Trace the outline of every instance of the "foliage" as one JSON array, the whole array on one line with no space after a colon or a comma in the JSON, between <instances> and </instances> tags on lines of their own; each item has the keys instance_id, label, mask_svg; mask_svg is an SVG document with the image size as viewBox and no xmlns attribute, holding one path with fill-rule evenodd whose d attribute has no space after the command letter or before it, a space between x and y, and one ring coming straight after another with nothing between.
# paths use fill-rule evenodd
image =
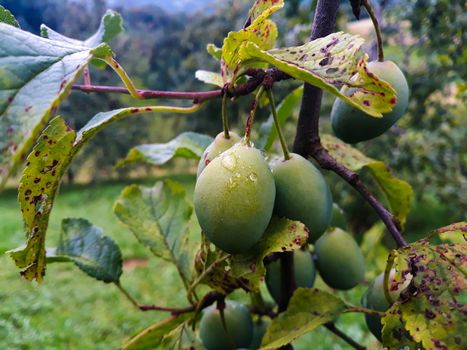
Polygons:
<instances>
[{"instance_id":1,"label":"foliage","mask_svg":"<svg viewBox=\"0 0 467 350\"><path fill-rule=\"evenodd\" d=\"M206 94L190 94L194 97L192 106L139 104L97 113L80 128L73 130L59 115L44 126L82 73L88 90L117 90L89 86L88 64L109 65L122 81L132 98L145 99L116 58L107 42L122 31L122 18L113 10L104 14L98 31L86 40L72 39L45 26L41 29L42 38L17 28L11 16L3 10L0 26L0 50L6 58L0 68L6 75L0 82L0 136L5 135L0 150L0 168L3 184L35 141L26 162L18 191L26 232L26 246L8 252L27 280L43 281L47 262L72 262L89 276L107 283L113 283L136 309L170 312L169 317L138 332L123 344L124 349L183 347L199 347L195 332L201 310L211 305L218 310L224 328L225 297L244 291L251 297L250 312L273 318L263 338L262 349L282 347L323 325L349 343L354 343L334 326L336 320L342 313L361 312L383 319L383 345L389 348L403 346L428 348L435 347L459 349L464 348L462 318L466 311L461 293L465 290L465 239L458 238L467 230L465 221L438 230L440 241L432 242L429 237L410 244L405 242L398 227L404 225L409 212L412 193L410 185L394 176L386 165L327 135L321 144L318 130L305 129L313 139L311 154L319 165L340 174L371 203L385 223L390 219L394 225L386 225L399 247L390 251L385 275L386 299L391 305L386 312L351 306L337 295L315 288L295 288L293 273L289 285L285 278L293 269L293 251L306 246L313 224L272 216L277 185L263 154L250 143L251 129L257 105L262 104L261 95L266 89L274 123L286 162L290 156L281 129L302 92L298 88L285 98L277 115L271 92L275 74L284 74L322 89L376 118L391 109L395 102L394 88L367 69L367 56L362 49L363 40L357 36L338 32L301 45L275 49L279 28L269 17L284 6L283 0L256 0L248 13L248 18L242 30L228 32L220 50L211 44L207 50L216 58L220 58L220 73L198 70L197 77L207 83L223 86L208 98L224 96L222 110L223 137L229 138L225 105L227 97L255 93L243 139L230 150L212 161L198 178L193 204L183 185L172 180L158 181L151 187L131 185L124 189L114 206L116 216L152 254L175 268L186 291L187 307L172 307L141 304L123 285L123 258L119 246L99 228L85 219L64 219L57 248L46 248L46 234L57 191L71 162L86 143L115 121L142 113L190 114L201 110ZM165 144L143 145L133 150L126 161L137 160L160 165L175 157L198 159L212 139L208 136L191 132L182 134ZM282 284L277 308L263 300L261 289L268 261L280 258ZM392 213L388 212L356 177L366 167L386 197ZM209 230L202 215L204 208L214 208L223 233L228 235L225 246L213 239L216 233ZM362 246L369 259L373 248L381 251L381 229L375 226L365 234ZM233 177L241 178L241 173L234 174L237 161L250 151L255 154L247 161L238 163L241 171L249 175L249 186L231 186ZM264 146L270 149L275 136L271 129L272 123L266 121L260 133ZM217 195L226 189L227 197L198 196L198 184L206 184L206 194ZM317 243L315 257L320 272L325 271L321 250ZM248 220L232 230L229 220L241 222L242 215ZM359 256L356 268L363 277L363 256ZM343 94L335 85L344 85L344 89L356 89L350 95ZM263 176L268 180L268 187L262 190L258 177ZM396 300L392 300L390 291L404 289ZM388 288L389 273L393 267L396 274ZM340 238L342 249L351 249L350 245ZM248 242L252 243L243 250L234 248ZM360 251L352 237L346 234L356 250ZM38 86L52 87L45 94ZM333 267L337 270L346 265L344 261ZM261 173L251 179L261 163ZM266 196L255 197L258 192Z\"/></svg>"}]
</instances>

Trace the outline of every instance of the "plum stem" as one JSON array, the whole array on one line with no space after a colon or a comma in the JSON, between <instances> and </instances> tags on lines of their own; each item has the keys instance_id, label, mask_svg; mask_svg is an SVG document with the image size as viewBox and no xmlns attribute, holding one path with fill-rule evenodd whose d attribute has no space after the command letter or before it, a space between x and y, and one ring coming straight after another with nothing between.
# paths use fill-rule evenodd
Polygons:
<instances>
[{"instance_id":1,"label":"plum stem","mask_svg":"<svg viewBox=\"0 0 467 350\"><path fill-rule=\"evenodd\" d=\"M227 113L226 109L227 101L227 95L225 92L222 98L221 112L222 116L222 120L224 136L225 139L229 139L230 138L229 131L229 127Z\"/></svg>"},{"instance_id":2,"label":"plum stem","mask_svg":"<svg viewBox=\"0 0 467 350\"><path fill-rule=\"evenodd\" d=\"M272 115L273 115L274 123L280 142L284 157L285 161L291 158L287 145L286 141L280 126L276 108L274 97L271 89L267 88L266 90L270 104Z\"/></svg>"},{"instance_id":3,"label":"plum stem","mask_svg":"<svg viewBox=\"0 0 467 350\"><path fill-rule=\"evenodd\" d=\"M378 56L378 61L380 62L384 62L384 58L383 43L381 29L377 16L371 4L370 0L362 0L362 4L365 8L373 24L375 31L377 40Z\"/></svg>"},{"instance_id":4,"label":"plum stem","mask_svg":"<svg viewBox=\"0 0 467 350\"><path fill-rule=\"evenodd\" d=\"M243 144L248 145L250 142L251 129L254 119L254 118L259 101L259 99L264 90L264 86L260 86L251 104L249 115L249 116L246 123L245 134L243 142Z\"/></svg>"}]
</instances>

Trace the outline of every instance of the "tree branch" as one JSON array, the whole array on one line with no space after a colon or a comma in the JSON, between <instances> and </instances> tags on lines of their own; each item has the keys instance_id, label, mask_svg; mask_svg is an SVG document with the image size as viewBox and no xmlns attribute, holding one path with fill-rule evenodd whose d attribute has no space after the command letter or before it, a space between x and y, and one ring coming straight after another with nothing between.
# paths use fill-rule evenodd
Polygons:
<instances>
[{"instance_id":1,"label":"tree branch","mask_svg":"<svg viewBox=\"0 0 467 350\"><path fill-rule=\"evenodd\" d=\"M310 155L317 161L321 168L331 170L340 176L359 192L362 196L374 209L386 226L399 247L407 246L407 243L401 234L399 225L393 215L377 200L360 180L357 174L336 161L321 145L319 134L319 117L323 90L305 83L299 119L297 125L297 131L294 143L294 152L306 157ZM311 38L313 40L331 33L334 29L339 4L339 0L319 0L317 5Z\"/></svg>"},{"instance_id":2,"label":"tree branch","mask_svg":"<svg viewBox=\"0 0 467 350\"><path fill-rule=\"evenodd\" d=\"M324 325L327 329L346 342L350 345L355 349L360 350L366 350L366 347L363 346L354 341L354 340L340 330L332 323L328 323Z\"/></svg>"},{"instance_id":3,"label":"tree branch","mask_svg":"<svg viewBox=\"0 0 467 350\"><path fill-rule=\"evenodd\" d=\"M269 87L275 82L287 79L291 77L275 68L265 70L252 68L247 71L246 75L250 76L247 82L231 88L226 88L202 92L186 92L170 91L148 90L135 90L142 99L155 99L159 98L176 99L186 99L193 100L194 103L200 103L207 100L223 97L225 90L227 97L237 97L249 94L264 82ZM116 93L130 94L130 92L126 87L107 86L85 85L74 84L71 89L83 92Z\"/></svg>"}]
</instances>

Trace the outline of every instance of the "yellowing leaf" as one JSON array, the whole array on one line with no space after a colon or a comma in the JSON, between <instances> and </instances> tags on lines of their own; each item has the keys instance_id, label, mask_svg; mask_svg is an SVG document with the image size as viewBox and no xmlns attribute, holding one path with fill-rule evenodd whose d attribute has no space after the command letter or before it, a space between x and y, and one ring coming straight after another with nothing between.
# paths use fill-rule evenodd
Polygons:
<instances>
[{"instance_id":1,"label":"yellowing leaf","mask_svg":"<svg viewBox=\"0 0 467 350\"><path fill-rule=\"evenodd\" d=\"M431 245L427 238L414 243L407 247L393 251L387 269L387 273L393 266L396 271L393 283L389 286L391 290L406 282L409 276L413 276L409 289L400 299L396 301L383 319L383 344L394 349L399 346L399 341L394 335L407 331L415 342L422 344L425 349L437 349L462 350L467 348L465 315L467 314L467 308L465 302L465 292L467 288L466 276L467 272L467 243ZM467 230L467 223L464 222L457 226ZM394 322L396 316L400 317L400 323Z\"/></svg>"},{"instance_id":2,"label":"yellowing leaf","mask_svg":"<svg viewBox=\"0 0 467 350\"><path fill-rule=\"evenodd\" d=\"M300 46L266 51L252 40L239 48L238 60L243 61L253 60L266 62L295 78L321 88L344 100L355 107L375 117L381 117L383 113L392 110L397 100L394 89L387 83L368 71L367 66L368 56L360 50L364 40L357 36L339 32L312 41ZM354 92L348 96L343 93L335 85L355 88Z\"/></svg>"},{"instance_id":3,"label":"yellowing leaf","mask_svg":"<svg viewBox=\"0 0 467 350\"><path fill-rule=\"evenodd\" d=\"M210 248L210 244L206 241L197 256L196 264L196 268L199 274L205 274L202 282L221 292L230 292L237 288L242 288L249 291L258 291L260 282L264 279L266 271L263 261L266 256L272 253L277 252L292 251L299 248L307 241L308 235L308 231L302 223L283 218L273 218L261 240L246 253L228 256L228 259L222 259L222 253L217 250L213 251Z\"/></svg>"},{"instance_id":4,"label":"yellowing leaf","mask_svg":"<svg viewBox=\"0 0 467 350\"><path fill-rule=\"evenodd\" d=\"M303 335L315 329L319 326L333 320L344 310L345 306L344 302L337 297L331 294L315 288L297 288L290 301L286 311L278 315L270 324L263 338L260 350L272 349L276 349L289 343Z\"/></svg>"},{"instance_id":5,"label":"yellowing leaf","mask_svg":"<svg viewBox=\"0 0 467 350\"><path fill-rule=\"evenodd\" d=\"M224 40L222 51L222 68L221 73L225 83L235 79L246 67L242 65L242 60L240 56L241 47L249 42L255 43L259 48L267 50L274 47L277 36L277 27L274 22L268 19L270 15L284 6L283 0L273 1L259 1L255 2L250 12L251 24L244 29L234 32L230 32ZM264 65L259 64L263 67Z\"/></svg>"},{"instance_id":6,"label":"yellowing leaf","mask_svg":"<svg viewBox=\"0 0 467 350\"><path fill-rule=\"evenodd\" d=\"M383 162L370 158L366 156L358 150L334 137L325 133L321 138L322 143L324 148L329 152L331 156L351 170L356 172L360 171L364 168L368 169L386 196L389 203L392 214L398 219L403 227L410 209L413 193L412 187L406 182L394 176L389 169Z\"/></svg>"},{"instance_id":7,"label":"yellowing leaf","mask_svg":"<svg viewBox=\"0 0 467 350\"><path fill-rule=\"evenodd\" d=\"M41 282L45 273L45 236L48 225L49 216L52 209L54 197L59 186L61 178L71 160L73 149L73 143L75 139L75 132L67 126L61 117L55 117L39 138L37 143L27 158L27 165L21 178L18 196L25 224L27 237L26 247L7 252L14 260L18 267L24 269L22 273L27 280L35 279Z\"/></svg>"}]
</instances>

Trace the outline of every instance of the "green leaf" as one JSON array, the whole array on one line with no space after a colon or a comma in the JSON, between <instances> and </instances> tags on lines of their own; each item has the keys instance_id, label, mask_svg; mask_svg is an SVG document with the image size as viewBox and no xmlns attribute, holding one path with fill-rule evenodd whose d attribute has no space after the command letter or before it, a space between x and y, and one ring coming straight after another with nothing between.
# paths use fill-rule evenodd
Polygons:
<instances>
[{"instance_id":1,"label":"green leaf","mask_svg":"<svg viewBox=\"0 0 467 350\"><path fill-rule=\"evenodd\" d=\"M26 247L8 252L18 267L24 269L22 273L27 280L33 280L42 281L45 271L45 236L48 225L49 216L53 205L53 201L61 179L72 157L72 149L75 138L75 132L68 127L61 117L55 117L38 139L37 143L27 158L27 164L20 181L18 196L25 225L27 237Z\"/></svg>"},{"instance_id":2,"label":"green leaf","mask_svg":"<svg viewBox=\"0 0 467 350\"><path fill-rule=\"evenodd\" d=\"M123 21L121 16L118 12L111 10L107 10L103 17L102 17L100 25L96 33L89 38L84 42L86 46L92 47L96 47L102 43L108 43L119 34L123 31Z\"/></svg>"},{"instance_id":3,"label":"green leaf","mask_svg":"<svg viewBox=\"0 0 467 350\"><path fill-rule=\"evenodd\" d=\"M151 112L162 112L187 113L192 113L198 109L199 109L199 104L196 108L192 107L185 108L181 107L163 106L154 106L132 107L123 108L99 113L92 118L78 131L75 144L78 147L93 137L98 132L103 129L112 122L117 121L130 116L133 116L140 113Z\"/></svg>"},{"instance_id":4,"label":"green leaf","mask_svg":"<svg viewBox=\"0 0 467 350\"><path fill-rule=\"evenodd\" d=\"M382 113L390 111L397 101L394 89L387 83L368 71L367 66L368 56L360 49L364 41L360 37L341 32L331 34L323 38L316 39L301 46L270 50L266 51L252 40L242 45L238 50L236 59L244 63L250 60L267 62L293 77L325 90L374 117L382 117ZM357 90L348 97L335 86L336 84L343 85L348 88L352 87Z\"/></svg>"},{"instance_id":5,"label":"green leaf","mask_svg":"<svg viewBox=\"0 0 467 350\"><path fill-rule=\"evenodd\" d=\"M224 83L234 81L247 67L258 66L258 62L252 62L248 65L243 64L244 59L240 55L241 48L249 42L254 43L258 47L265 50L273 48L277 37L277 27L273 21L267 19L270 15L284 6L284 0L270 1L257 0L250 11L251 24L245 28L239 31L229 33L222 46L222 61L223 69L221 70ZM260 64L259 67L264 67L264 64Z\"/></svg>"},{"instance_id":6,"label":"green leaf","mask_svg":"<svg viewBox=\"0 0 467 350\"><path fill-rule=\"evenodd\" d=\"M194 256L199 244L188 233L188 223L192 215L193 209L191 205L186 199L185 191L182 185L170 180L158 182L152 187L147 187L134 185L128 186L124 189L114 205L114 211L117 216L133 233L140 242L150 249L153 254L175 264L186 287L191 282Z\"/></svg>"},{"instance_id":7,"label":"green leaf","mask_svg":"<svg viewBox=\"0 0 467 350\"><path fill-rule=\"evenodd\" d=\"M118 162L117 166L122 166L132 162L143 162L154 165L162 165L175 158L200 159L204 151L213 140L210 136L193 132L185 132L178 135L178 136L167 143L161 144L146 144L135 147L130 150L125 159Z\"/></svg>"},{"instance_id":8,"label":"green leaf","mask_svg":"<svg viewBox=\"0 0 467 350\"><path fill-rule=\"evenodd\" d=\"M159 349L163 350L167 349L163 343L163 338L193 316L193 313L187 313L176 316L172 316L164 320L152 325L141 331L126 341L122 346L122 350L149 350L147 349L155 350Z\"/></svg>"},{"instance_id":9,"label":"green leaf","mask_svg":"<svg viewBox=\"0 0 467 350\"><path fill-rule=\"evenodd\" d=\"M263 260L267 255L276 252L292 251L299 248L307 241L308 235L308 231L302 223L284 218L277 218L273 217L263 236L259 242L250 249L247 253L229 256L228 259L222 259L223 253L217 250L212 251L210 243L206 240L196 258L196 268L199 275L205 274L201 282L208 285L217 291L229 293L235 289L240 288L250 291L257 292L261 281L264 278L266 271Z\"/></svg>"},{"instance_id":10,"label":"green leaf","mask_svg":"<svg viewBox=\"0 0 467 350\"><path fill-rule=\"evenodd\" d=\"M112 10L107 10L103 17L102 17L100 25L96 33L86 40L83 41L67 37L55 31L43 24L41 26L41 36L53 40L94 49L93 53L95 57L104 58L113 54L108 45L100 45L104 43L107 43L120 33L123 29L122 18L120 14ZM104 68L107 64L100 60L93 59L91 62L92 63L100 68Z\"/></svg>"},{"instance_id":11,"label":"green leaf","mask_svg":"<svg viewBox=\"0 0 467 350\"><path fill-rule=\"evenodd\" d=\"M93 225L85 219L64 219L62 222L62 227L60 239L56 252L57 256L67 257L72 261L83 271L90 276L106 283L118 283L122 272L122 258L120 249L115 242L108 237L102 234L102 229Z\"/></svg>"},{"instance_id":12,"label":"green leaf","mask_svg":"<svg viewBox=\"0 0 467 350\"><path fill-rule=\"evenodd\" d=\"M287 310L272 320L263 338L260 349L275 349L290 343L296 339L324 324L333 320L344 310L345 306L344 302L340 299L333 295L315 288L298 288L294 293L289 303Z\"/></svg>"},{"instance_id":13,"label":"green leaf","mask_svg":"<svg viewBox=\"0 0 467 350\"><path fill-rule=\"evenodd\" d=\"M292 114L295 108L301 99L303 91L303 86L300 86L287 95L281 102L277 107L277 113L280 126L283 127L288 119ZM266 151L269 151L274 141L277 137L277 133L276 129L274 125L273 117L271 114L267 120L261 124L259 133L260 133L258 144L258 148L263 149Z\"/></svg>"},{"instance_id":14,"label":"green leaf","mask_svg":"<svg viewBox=\"0 0 467 350\"><path fill-rule=\"evenodd\" d=\"M207 84L210 84L215 85L222 88L224 84L222 76L218 73L204 70L197 70L195 73L195 77L199 80Z\"/></svg>"},{"instance_id":15,"label":"green leaf","mask_svg":"<svg viewBox=\"0 0 467 350\"><path fill-rule=\"evenodd\" d=\"M0 22L5 23L9 25L15 26L15 27L19 28L20 26L18 22L14 16L13 16L9 10L0 5Z\"/></svg>"},{"instance_id":16,"label":"green leaf","mask_svg":"<svg viewBox=\"0 0 467 350\"><path fill-rule=\"evenodd\" d=\"M209 43L206 48L207 52L214 58L220 61L222 56L222 49L216 46L215 44Z\"/></svg>"},{"instance_id":17,"label":"green leaf","mask_svg":"<svg viewBox=\"0 0 467 350\"><path fill-rule=\"evenodd\" d=\"M352 171L358 172L365 168L369 170L371 174L384 193L389 203L392 214L398 219L402 226L404 226L408 213L409 215L413 193L412 187L406 182L394 176L390 170L383 162L375 160L366 156L358 150L334 137L330 135L326 134L321 136L321 140L324 147L330 154L334 158Z\"/></svg>"},{"instance_id":18,"label":"green leaf","mask_svg":"<svg viewBox=\"0 0 467 350\"><path fill-rule=\"evenodd\" d=\"M435 232L438 233L441 240L446 241L453 243L465 243L466 238L467 234L467 222L458 222L436 230Z\"/></svg>"},{"instance_id":19,"label":"green leaf","mask_svg":"<svg viewBox=\"0 0 467 350\"><path fill-rule=\"evenodd\" d=\"M394 282L389 286L391 290L405 283L408 279L412 278L409 290L398 300L391 307L383 318L383 344L391 348L399 347L399 340L393 336L407 331L415 342L422 344L425 349L442 349L459 350L467 348L465 317L467 310L465 300L467 265L467 246L466 242L453 244L430 245L429 239L423 239L392 252L386 272L395 267ZM467 222L457 224L453 231L443 231L460 234L467 232ZM400 323L394 322L395 315L399 315Z\"/></svg>"},{"instance_id":20,"label":"green leaf","mask_svg":"<svg viewBox=\"0 0 467 350\"><path fill-rule=\"evenodd\" d=\"M90 49L65 43L53 41L36 36L6 24L0 23L0 187L4 184L11 171L21 160L30 148L32 143L62 99L67 95L72 84L92 57Z\"/></svg>"},{"instance_id":21,"label":"green leaf","mask_svg":"<svg viewBox=\"0 0 467 350\"><path fill-rule=\"evenodd\" d=\"M365 274L366 278L370 280L376 277L377 272L384 270L386 266L387 258L389 251L383 243L383 239L385 235L385 227L383 223L379 222L370 227L363 235L363 238L360 247L365 258L365 262L366 272Z\"/></svg>"}]
</instances>

